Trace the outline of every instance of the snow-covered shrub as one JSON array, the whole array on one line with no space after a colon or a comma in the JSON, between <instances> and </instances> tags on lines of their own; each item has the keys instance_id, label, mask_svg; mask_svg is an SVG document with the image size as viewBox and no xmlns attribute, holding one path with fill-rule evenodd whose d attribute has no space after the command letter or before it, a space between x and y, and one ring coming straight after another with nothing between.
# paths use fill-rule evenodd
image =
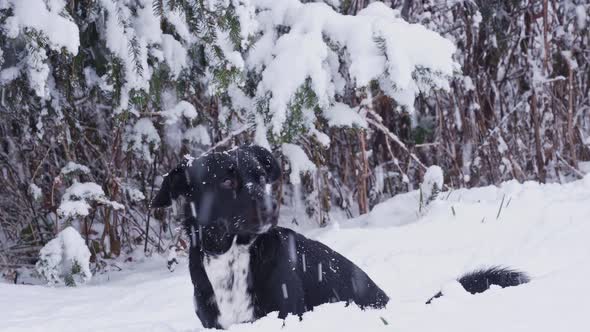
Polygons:
<instances>
[{"instance_id":1,"label":"snow-covered shrub","mask_svg":"<svg viewBox=\"0 0 590 332\"><path fill-rule=\"evenodd\" d=\"M83 165L70 161L61 169L60 173L64 175L77 174L89 174L90 170L87 166Z\"/></svg>"},{"instance_id":2,"label":"snow-covered shrub","mask_svg":"<svg viewBox=\"0 0 590 332\"><path fill-rule=\"evenodd\" d=\"M590 121L586 121L588 100L582 96L588 83L589 62L584 60L590 12L585 0L557 1L544 12L542 2L512 1L425 1L193 0L0 0L0 130L6 137L0 164L0 218L1 239L40 239L51 230L59 195L74 181L92 181L103 187L109 198L124 204L135 223L119 223L120 214L101 208L109 218L93 218L96 238L105 248L121 240L124 247L133 248L133 242L158 243L145 223L155 174L166 172L185 152L196 156L213 146L228 147L254 141L280 154L288 143L299 147L307 159L285 153L282 161L303 161L290 169L293 176L282 182L287 196L292 183L300 180L306 205L315 204L316 220L332 215L331 207L342 208L349 217L357 214L355 199L361 206L361 194L369 192L369 207L392 195L416 188L426 165L437 164L450 171L446 178L457 187L498 183L507 179L561 181L569 175L582 176L576 169L590 158ZM61 202L59 217L80 219L97 204L94 199L76 198ZM445 88L457 62L463 66L463 73L451 77L450 92L428 93L434 88ZM8 259L23 255L20 249ZM300 178L300 171L313 173ZM111 222L118 227L101 227Z\"/></svg>"},{"instance_id":3,"label":"snow-covered shrub","mask_svg":"<svg viewBox=\"0 0 590 332\"><path fill-rule=\"evenodd\" d=\"M79 216L86 216L89 214L91 207L90 203L96 203L111 206L114 210L124 209L124 206L116 202L107 199L103 189L98 184L91 182L87 182L83 183L75 182L65 191L60 205L57 211L59 216L65 218L73 218Z\"/></svg>"},{"instance_id":4,"label":"snow-covered shrub","mask_svg":"<svg viewBox=\"0 0 590 332\"><path fill-rule=\"evenodd\" d=\"M420 186L420 210L422 210L425 206L429 205L432 201L436 200L439 194L443 187L444 181L443 171L441 167L434 165L429 167L426 171L422 184Z\"/></svg>"},{"instance_id":5,"label":"snow-covered shrub","mask_svg":"<svg viewBox=\"0 0 590 332\"><path fill-rule=\"evenodd\" d=\"M54 284L71 286L75 286L90 280L92 276L89 265L91 254L82 237L73 227L67 227L60 232L57 236L46 244L39 252L39 259L36 265L37 272L50 284Z\"/></svg>"},{"instance_id":6,"label":"snow-covered shrub","mask_svg":"<svg viewBox=\"0 0 590 332\"><path fill-rule=\"evenodd\" d=\"M351 89L356 89L358 98L374 84L407 110L412 110L415 96L420 93L427 93L433 88L448 89L448 77L453 75L455 67L452 57L455 48L451 42L419 25L410 24L403 20L396 11L380 2L373 2L353 16L339 13L337 9L321 2L252 0L248 2L228 1L209 1L214 9L204 14L214 18L224 14L236 17L238 34L232 34L233 25L214 31L214 43L206 46L221 57L224 67L210 67L212 78L227 96L229 102L223 105L227 112L240 112L246 118L264 120L255 122L257 132L266 132L270 142L278 146L283 143L297 144L298 136L314 136L326 129L316 127L317 119L325 119L330 126L368 126L356 105L341 103ZM233 79L220 82L215 72L231 71ZM256 136L263 139L259 144L266 145L266 137Z\"/></svg>"},{"instance_id":7,"label":"snow-covered shrub","mask_svg":"<svg viewBox=\"0 0 590 332\"><path fill-rule=\"evenodd\" d=\"M30 183L29 188L29 192L33 199L37 201L41 199L42 195L42 190L36 185L34 183Z\"/></svg>"}]
</instances>

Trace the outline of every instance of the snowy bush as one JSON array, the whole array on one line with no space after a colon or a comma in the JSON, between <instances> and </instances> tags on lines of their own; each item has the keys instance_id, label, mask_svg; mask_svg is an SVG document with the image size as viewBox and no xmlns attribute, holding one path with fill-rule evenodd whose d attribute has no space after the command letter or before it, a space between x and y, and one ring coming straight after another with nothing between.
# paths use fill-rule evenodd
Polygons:
<instances>
[{"instance_id":1,"label":"snowy bush","mask_svg":"<svg viewBox=\"0 0 590 332\"><path fill-rule=\"evenodd\" d=\"M38 201L39 200L42 198L42 191L38 186L33 183L32 182L29 186L29 192L33 198L33 199Z\"/></svg>"},{"instance_id":2,"label":"snowy bush","mask_svg":"<svg viewBox=\"0 0 590 332\"><path fill-rule=\"evenodd\" d=\"M443 172L441 167L434 165L429 167L426 171L422 184L420 186L420 209L422 209L433 201L437 199L438 195L443 188L444 180Z\"/></svg>"},{"instance_id":3,"label":"snowy bush","mask_svg":"<svg viewBox=\"0 0 590 332\"><path fill-rule=\"evenodd\" d=\"M297 0L281 1L256 0L250 2L253 9L248 15L238 15L241 20L248 22L250 36L257 37L249 45L244 37L239 45L224 45L223 49L233 49L232 57L238 58L245 72L253 72L259 78L252 87L256 93L252 96L263 109L268 111L267 122L272 134L283 139L290 126L302 126L307 129L316 129L313 123L316 116L329 118L331 123L338 125L343 123L335 120L334 111L340 111L347 126L359 121L350 115L351 109L336 101L344 96L347 85L359 89L367 88L371 82L378 82L383 92L393 98L401 105L413 110L414 97L421 92L427 92L432 88L448 88L447 78L451 76L455 67L451 57L455 48L449 41L419 25L409 24L398 16L397 12L380 2L371 3L355 16L342 15L325 3L303 3ZM245 106L237 104L242 99L231 98L238 108ZM245 43L247 52L235 53L242 47ZM343 62L348 71L342 72L340 66ZM295 119L296 113L301 113L300 119ZM323 112L314 112L317 107Z\"/></svg>"},{"instance_id":4,"label":"snowy bush","mask_svg":"<svg viewBox=\"0 0 590 332\"><path fill-rule=\"evenodd\" d=\"M60 206L57 211L59 216L65 218L72 218L78 216L86 216L89 214L91 207L90 203L96 203L111 206L114 210L124 209L124 206L116 202L107 199L103 190L98 184L90 182L82 183L76 182L65 190Z\"/></svg>"},{"instance_id":5,"label":"snowy bush","mask_svg":"<svg viewBox=\"0 0 590 332\"><path fill-rule=\"evenodd\" d=\"M150 0L126 1L100 0L87 5L88 20L97 25L103 56L115 60L101 68L83 67L84 85L114 99L115 115L126 111L135 124L127 126L123 147L151 162L153 149L159 146L161 139L152 118L139 116L152 95L158 122L173 131L188 131L201 120L196 107L165 85L164 80L185 84L188 89L186 99L196 90L206 86L206 94L222 96L218 121L229 130L248 121L257 131L267 134L276 147L283 143L295 143L298 135L317 134L316 119L325 118L331 126L367 125L355 106L341 102L352 89L358 89L360 98L373 82L403 107L412 110L416 95L429 92L432 88L449 89L448 80L457 68L451 57L456 48L451 42L420 25L406 23L395 10L380 2L371 3L355 15L343 15L337 8L322 2L260 0L240 1L201 0L197 1L154 1ZM64 0L51 1L48 6L38 0L4 0L1 7L13 10L4 27L11 39L33 32L37 38L25 38L37 60L16 64L16 69L30 73L27 77L39 97L46 100L60 99L49 87L53 84L45 46L54 51L66 50L70 56L77 56L86 24L80 24L69 14ZM203 76L193 81L189 74L195 70L203 72ZM31 19L33 10L43 16L41 20ZM180 118L187 121L179 129L177 122ZM258 137L266 146L266 134Z\"/></svg>"},{"instance_id":6,"label":"snowy bush","mask_svg":"<svg viewBox=\"0 0 590 332\"><path fill-rule=\"evenodd\" d=\"M37 272L50 284L64 284L68 286L75 286L90 280L92 276L89 265L89 261L91 254L82 237L73 227L67 227L58 234L57 237L47 243L39 252L39 259L36 265Z\"/></svg>"},{"instance_id":7,"label":"snowy bush","mask_svg":"<svg viewBox=\"0 0 590 332\"><path fill-rule=\"evenodd\" d=\"M59 172L65 176L106 176L100 170L114 170L113 178L128 176L121 170L132 169L138 173L129 176L142 182L134 187L147 188L145 167L158 161L158 153L168 153L164 160L172 162L171 155L185 153L199 154L221 139L240 137L227 143L256 142L279 152L284 144L300 145L302 151L310 151L308 142L320 141L323 149L329 146L328 127L369 127L361 107L369 105L371 86L377 86L405 109L412 110L415 95L437 89L448 89L448 81L456 66L451 57L455 49L451 42L423 26L406 22L390 6L376 2L352 12L343 9L341 4L292 0L193 0L181 1L153 0L122 1L116 0L80 1L0 0L0 38L3 42L0 55L0 85L2 89L2 106L24 122L34 122L22 137L39 139L25 143L36 145L52 144L55 135L63 133L64 151L49 146L32 150L64 155L47 157L39 156L39 160L57 160L56 164L69 163ZM88 215L88 199L82 197L63 201L58 210L60 216ZM306 171L318 168L307 165L291 165ZM53 184L45 183L44 192L53 193L48 187ZM93 166L92 172L77 161ZM79 144L86 152L78 152Z\"/></svg>"},{"instance_id":8,"label":"snowy bush","mask_svg":"<svg viewBox=\"0 0 590 332\"><path fill-rule=\"evenodd\" d=\"M589 10L586 0L556 1L544 9L545 1L500 1L182 0L0 0L0 131L4 137L0 162L0 212L0 241L17 242L27 236L28 252L18 249L7 255L9 261L34 257L59 218L75 218L94 227L89 240L99 244L93 248L138 248L134 243L144 242L144 248L162 243L149 224L148 202L161 174L172 168L185 153L197 156L215 146L223 148L254 142L272 149L292 174L282 182L286 197L302 190L307 216L323 225L338 208L350 217L363 212L392 195L415 189L428 165L437 164L448 171L447 179L456 187L496 184L509 179L563 182L583 175L582 164L590 159L590 127L587 92L590 63L586 58ZM92 195L59 201L72 183L89 181L98 184L109 198L94 200ZM123 217L108 199L126 206L125 223ZM91 213L98 203L106 206ZM300 200L285 198L283 204Z\"/></svg>"},{"instance_id":9,"label":"snowy bush","mask_svg":"<svg viewBox=\"0 0 590 332\"><path fill-rule=\"evenodd\" d=\"M77 173L85 174L89 174L90 170L87 166L83 165L70 161L62 168L60 173L64 175L76 174Z\"/></svg>"}]
</instances>

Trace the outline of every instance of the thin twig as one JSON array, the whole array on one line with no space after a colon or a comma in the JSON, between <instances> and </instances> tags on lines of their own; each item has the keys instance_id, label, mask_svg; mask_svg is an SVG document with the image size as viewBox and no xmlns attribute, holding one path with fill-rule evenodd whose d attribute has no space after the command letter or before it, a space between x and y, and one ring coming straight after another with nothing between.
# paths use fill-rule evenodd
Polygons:
<instances>
[{"instance_id":1,"label":"thin twig","mask_svg":"<svg viewBox=\"0 0 590 332\"><path fill-rule=\"evenodd\" d=\"M420 166L426 171L427 168L419 159L415 154L411 152L408 148L401 140L398 136L393 133L386 127L381 123L373 119L366 118L367 122L375 127L381 131L396 143ZM374 111L370 111L367 113L373 115Z\"/></svg>"},{"instance_id":2,"label":"thin twig","mask_svg":"<svg viewBox=\"0 0 590 332\"><path fill-rule=\"evenodd\" d=\"M385 126L379 121L370 118L366 118L366 121L373 126L378 129L384 134L396 143L409 155L411 159L415 161L423 170L427 170L427 166L423 163L420 160L415 154L410 151L408 147L404 144L398 136L393 133ZM381 117L372 110L368 109L366 114L370 114L377 119ZM443 184L443 189L451 189L447 184Z\"/></svg>"},{"instance_id":3,"label":"thin twig","mask_svg":"<svg viewBox=\"0 0 590 332\"><path fill-rule=\"evenodd\" d=\"M33 182L39 170L47 157L49 153L52 149L53 148L53 144L51 144L47 149L43 157L36 168L31 177L31 182Z\"/></svg>"},{"instance_id":4,"label":"thin twig","mask_svg":"<svg viewBox=\"0 0 590 332\"><path fill-rule=\"evenodd\" d=\"M499 217L501 213L505 198L505 194L504 194L499 208L496 219L498 220Z\"/></svg>"},{"instance_id":5,"label":"thin twig","mask_svg":"<svg viewBox=\"0 0 590 332\"><path fill-rule=\"evenodd\" d=\"M201 155L205 155L213 151L220 146L224 145L225 144L233 138L238 135L250 129L255 125L251 123L252 124L247 124L229 133L227 137L218 142L203 153Z\"/></svg>"},{"instance_id":6,"label":"thin twig","mask_svg":"<svg viewBox=\"0 0 590 332\"><path fill-rule=\"evenodd\" d=\"M151 202L153 198L154 184L155 182L156 170L157 154L154 158L152 169L152 177L150 193L150 197L148 201L147 200L148 210L148 214L146 222L145 234L144 253L146 253L148 245L149 229L152 208L151 210Z\"/></svg>"},{"instance_id":7,"label":"thin twig","mask_svg":"<svg viewBox=\"0 0 590 332\"><path fill-rule=\"evenodd\" d=\"M566 166L575 174L581 179L582 178L584 178L584 174L570 164L561 156L559 152L556 151L555 153L558 159Z\"/></svg>"}]
</instances>

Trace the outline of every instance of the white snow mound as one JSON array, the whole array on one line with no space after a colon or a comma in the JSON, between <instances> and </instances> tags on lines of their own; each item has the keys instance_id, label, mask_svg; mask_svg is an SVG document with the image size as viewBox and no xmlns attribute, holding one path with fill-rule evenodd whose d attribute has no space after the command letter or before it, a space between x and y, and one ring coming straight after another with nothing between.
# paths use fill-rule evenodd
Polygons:
<instances>
[{"instance_id":1,"label":"white snow mound","mask_svg":"<svg viewBox=\"0 0 590 332\"><path fill-rule=\"evenodd\" d=\"M255 322L232 326L229 331L401 331L412 332L435 331L471 332L524 331L546 332L565 331L587 331L590 288L587 278L590 273L590 174L585 179L566 184L550 184L507 182L498 187L493 186L440 193L437 202L422 214L417 213L419 206L419 190L399 195L379 205L369 214L339 223L339 227L329 227L305 232L308 237L321 241L356 263L391 297L387 309L363 311L353 305L346 307L342 303L326 304L305 315L302 321L290 316L284 324L272 314ZM90 287L69 289L19 285L0 284L0 311L4 314L0 324L1 331L81 331L200 331L200 324L194 312L192 301L193 289L186 262L183 258L174 273L167 271L165 258L150 260L132 271L117 272L93 277ZM453 280L469 270L492 265L502 265L522 270L531 276L531 283L503 289L495 287L481 294L473 295L461 290ZM446 294L429 305L424 302L443 288Z\"/></svg>"},{"instance_id":2,"label":"white snow mound","mask_svg":"<svg viewBox=\"0 0 590 332\"><path fill-rule=\"evenodd\" d=\"M90 280L92 276L89 265L89 262L91 254L83 239L80 235L74 228L70 226L62 230L54 239L50 241L40 250L39 259L36 265L37 271L47 280L49 284L60 284L72 282L86 282ZM70 276L71 281L66 280Z\"/></svg>"}]
</instances>

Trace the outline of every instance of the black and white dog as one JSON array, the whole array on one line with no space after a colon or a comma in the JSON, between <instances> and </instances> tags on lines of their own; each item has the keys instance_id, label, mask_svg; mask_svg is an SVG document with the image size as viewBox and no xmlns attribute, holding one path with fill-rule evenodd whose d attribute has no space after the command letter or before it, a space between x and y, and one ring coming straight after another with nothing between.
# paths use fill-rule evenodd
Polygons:
<instances>
[{"instance_id":1,"label":"black and white dog","mask_svg":"<svg viewBox=\"0 0 590 332\"><path fill-rule=\"evenodd\" d=\"M341 255L319 242L311 240L287 228L277 227L277 203L272 195L271 184L280 177L280 168L277 161L268 150L258 146L245 146L225 152L209 153L197 159L188 159L166 175L160 190L152 201L152 207L168 207L178 198L184 199L185 229L190 238L189 267L194 290L195 310L204 327L226 328L233 324L252 321L277 310L281 319L289 314L300 315L321 304L340 301L353 302L362 307L383 308L389 301L388 296L356 265ZM474 279L467 275L462 278L468 280Z\"/></svg>"}]
</instances>

